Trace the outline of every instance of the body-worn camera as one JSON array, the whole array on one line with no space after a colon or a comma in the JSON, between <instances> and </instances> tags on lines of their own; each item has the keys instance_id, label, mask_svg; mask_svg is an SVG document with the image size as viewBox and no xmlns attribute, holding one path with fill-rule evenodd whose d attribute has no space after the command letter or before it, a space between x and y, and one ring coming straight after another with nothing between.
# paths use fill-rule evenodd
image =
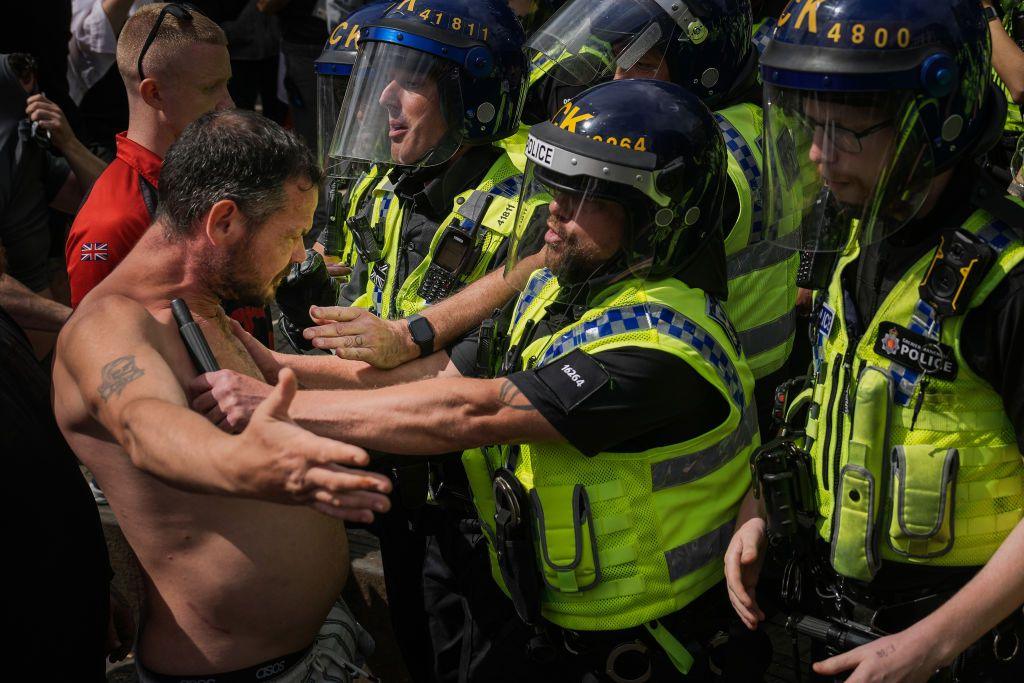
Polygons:
<instances>
[{"instance_id":1,"label":"body-worn camera","mask_svg":"<svg viewBox=\"0 0 1024 683\"><path fill-rule=\"evenodd\" d=\"M360 257L364 263L371 263L379 261L382 256L381 241L377 233L370 224L369 214L373 202L368 202L366 206L356 214L346 220L346 224L352 236L354 245Z\"/></svg>"},{"instance_id":2,"label":"body-worn camera","mask_svg":"<svg viewBox=\"0 0 1024 683\"><path fill-rule=\"evenodd\" d=\"M996 251L975 236L961 229L957 229L950 234L942 235L931 264L919 288L920 297L933 306L938 317L947 317L959 314L970 300L972 294L993 264Z\"/></svg>"}]
</instances>

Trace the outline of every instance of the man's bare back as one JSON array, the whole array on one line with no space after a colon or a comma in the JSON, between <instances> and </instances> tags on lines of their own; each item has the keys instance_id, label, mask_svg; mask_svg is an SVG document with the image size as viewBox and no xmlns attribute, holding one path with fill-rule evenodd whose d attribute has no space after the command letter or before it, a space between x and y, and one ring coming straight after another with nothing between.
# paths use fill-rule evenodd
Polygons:
<instances>
[{"instance_id":1,"label":"man's bare back","mask_svg":"<svg viewBox=\"0 0 1024 683\"><path fill-rule=\"evenodd\" d=\"M253 496L274 497L284 503L321 501L345 487L326 478L342 468L328 465L314 478L315 466L268 454L266 466L238 465L262 447L288 441L305 443L305 452L318 451L324 462L363 464L366 456L351 446L319 440L286 421L286 407L267 417L263 432L228 436L188 409L184 386L197 375L169 309L169 299L184 295L221 366L267 381L228 327L229 320L205 298L181 290L182 264L155 225L118 269L85 299L60 337L54 371L55 410L59 424L73 450L96 477L144 571L147 587L145 618L139 644L140 660L150 670L168 674L230 671L305 648L311 642L345 582L348 569L348 550L343 522L301 505L255 500ZM350 473L351 489L386 491L386 484L365 473ZM276 486L279 478L281 495L266 494Z\"/></svg>"}]
</instances>

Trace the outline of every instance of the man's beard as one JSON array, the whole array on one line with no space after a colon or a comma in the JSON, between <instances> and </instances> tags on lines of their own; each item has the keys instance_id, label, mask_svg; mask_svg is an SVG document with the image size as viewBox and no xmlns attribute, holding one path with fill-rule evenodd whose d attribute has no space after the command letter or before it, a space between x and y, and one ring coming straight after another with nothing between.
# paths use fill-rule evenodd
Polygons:
<instances>
[{"instance_id":1,"label":"man's beard","mask_svg":"<svg viewBox=\"0 0 1024 683\"><path fill-rule=\"evenodd\" d=\"M204 277L210 290L220 299L242 305L263 306L272 303L277 287L284 279L291 268L291 263L269 283L255 279L256 270L253 256L245 244L231 248L227 256L221 259L211 258L204 263Z\"/></svg>"},{"instance_id":2,"label":"man's beard","mask_svg":"<svg viewBox=\"0 0 1024 683\"><path fill-rule=\"evenodd\" d=\"M560 254L551 254L555 258L548 263L548 267L558 279L560 285L569 285L580 284L590 279L605 265L606 261L597 259L587 254L580 248L577 240L570 238L564 241Z\"/></svg>"}]
</instances>

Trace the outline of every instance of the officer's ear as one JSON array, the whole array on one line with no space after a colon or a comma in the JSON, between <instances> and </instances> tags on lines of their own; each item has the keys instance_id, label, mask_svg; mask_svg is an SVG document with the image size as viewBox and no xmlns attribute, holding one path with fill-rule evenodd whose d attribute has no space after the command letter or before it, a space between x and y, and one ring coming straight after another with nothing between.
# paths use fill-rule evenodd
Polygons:
<instances>
[{"instance_id":1,"label":"officer's ear","mask_svg":"<svg viewBox=\"0 0 1024 683\"><path fill-rule=\"evenodd\" d=\"M202 234L208 242L219 247L229 247L239 243L248 235L248 226L246 218L235 201L228 199L224 199L213 204L207 213L202 225Z\"/></svg>"},{"instance_id":2,"label":"officer's ear","mask_svg":"<svg viewBox=\"0 0 1024 683\"><path fill-rule=\"evenodd\" d=\"M163 94L155 78L145 78L137 87L140 95L147 106L157 110L164 110L164 105Z\"/></svg>"}]
</instances>

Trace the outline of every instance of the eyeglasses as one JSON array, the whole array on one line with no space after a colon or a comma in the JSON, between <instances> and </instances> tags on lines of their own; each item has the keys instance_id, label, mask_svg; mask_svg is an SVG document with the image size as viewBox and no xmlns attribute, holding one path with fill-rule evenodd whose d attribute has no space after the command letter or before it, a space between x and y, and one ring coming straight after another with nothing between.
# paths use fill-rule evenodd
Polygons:
<instances>
[{"instance_id":1,"label":"eyeglasses","mask_svg":"<svg viewBox=\"0 0 1024 683\"><path fill-rule=\"evenodd\" d=\"M157 37L160 27L166 15L171 14L180 22L191 22L193 18L191 13L185 5L177 3L169 3L161 9L144 43L139 55L137 65L137 71L140 82L144 80L145 76L143 68L143 60L148 50Z\"/></svg>"},{"instance_id":2,"label":"eyeglasses","mask_svg":"<svg viewBox=\"0 0 1024 683\"><path fill-rule=\"evenodd\" d=\"M816 137L821 130L822 135L826 137L832 147L841 151L852 154L858 154L863 151L862 140L892 125L894 119L887 119L860 131L856 131L839 125L832 121L824 122L817 121L803 114L800 118L802 123L808 128L813 128Z\"/></svg>"}]
</instances>

